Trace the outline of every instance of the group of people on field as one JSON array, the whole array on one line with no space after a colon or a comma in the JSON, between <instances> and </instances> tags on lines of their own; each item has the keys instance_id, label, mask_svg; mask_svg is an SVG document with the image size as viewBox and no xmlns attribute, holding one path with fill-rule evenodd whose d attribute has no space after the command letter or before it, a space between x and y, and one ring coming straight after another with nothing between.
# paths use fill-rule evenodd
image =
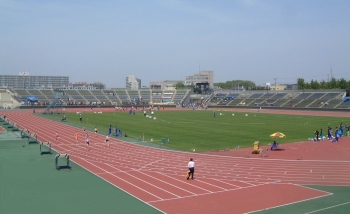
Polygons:
<instances>
[{"instance_id":1,"label":"group of people on field","mask_svg":"<svg viewBox=\"0 0 350 214\"><path fill-rule=\"evenodd\" d=\"M335 127L334 133L330 126L328 126L327 132L327 136L325 136L322 129L321 128L319 132L317 129L314 133L315 135L314 141L324 140L326 138L331 141L334 142L338 142L342 137L343 136L350 136L350 125L346 124L345 126L345 128L341 122L339 126Z\"/></svg>"}]
</instances>

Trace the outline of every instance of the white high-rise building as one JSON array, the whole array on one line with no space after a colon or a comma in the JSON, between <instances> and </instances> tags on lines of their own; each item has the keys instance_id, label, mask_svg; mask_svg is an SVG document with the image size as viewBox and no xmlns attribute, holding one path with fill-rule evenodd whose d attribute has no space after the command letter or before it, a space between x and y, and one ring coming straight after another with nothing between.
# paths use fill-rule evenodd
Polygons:
<instances>
[{"instance_id":1,"label":"white high-rise building","mask_svg":"<svg viewBox=\"0 0 350 214\"><path fill-rule=\"evenodd\" d=\"M0 87L4 87L20 89L30 89L51 88L61 88L68 87L69 83L69 77L67 76L33 76L29 75L29 72L20 72L19 75L0 75Z\"/></svg>"},{"instance_id":2,"label":"white high-rise building","mask_svg":"<svg viewBox=\"0 0 350 214\"><path fill-rule=\"evenodd\" d=\"M128 75L130 76L126 77L126 89L135 90L137 90L141 88L141 80L137 78L133 75Z\"/></svg>"}]
</instances>

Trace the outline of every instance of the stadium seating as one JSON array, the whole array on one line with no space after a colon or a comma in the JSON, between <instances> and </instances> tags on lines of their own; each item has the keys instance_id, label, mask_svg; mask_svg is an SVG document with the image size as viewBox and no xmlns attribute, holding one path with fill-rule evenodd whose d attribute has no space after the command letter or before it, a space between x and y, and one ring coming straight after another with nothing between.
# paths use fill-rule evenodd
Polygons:
<instances>
[{"instance_id":1,"label":"stadium seating","mask_svg":"<svg viewBox=\"0 0 350 214\"><path fill-rule=\"evenodd\" d=\"M121 101L118 96L114 90L103 90L102 92L111 103L111 105L117 106L121 104Z\"/></svg>"},{"instance_id":2,"label":"stadium seating","mask_svg":"<svg viewBox=\"0 0 350 214\"><path fill-rule=\"evenodd\" d=\"M190 90L183 89L180 89L176 90L172 100L172 102L176 103L174 104L179 104L183 102L183 101L186 97Z\"/></svg>"},{"instance_id":3,"label":"stadium seating","mask_svg":"<svg viewBox=\"0 0 350 214\"><path fill-rule=\"evenodd\" d=\"M130 102L130 98L127 93L125 89L119 89L115 91L115 92L121 101L122 104L128 104Z\"/></svg>"},{"instance_id":4,"label":"stadium seating","mask_svg":"<svg viewBox=\"0 0 350 214\"><path fill-rule=\"evenodd\" d=\"M343 104L342 99L345 95L345 92L340 90L326 91L280 91L229 91L222 90L215 92L210 95L202 94L207 105L217 105L240 106L259 107L257 106L307 108L333 108L348 109L350 105ZM148 89L132 90L123 89L107 90L98 90L68 89L62 91L62 95L59 96L65 104L76 105L94 104L109 105L147 105L151 102L159 103L166 102L177 104L182 103L190 94L191 90L187 89L169 90L152 90ZM24 101L26 97L31 96L37 97L40 103L47 105L57 99L57 93L52 89L7 89L18 102Z\"/></svg>"},{"instance_id":5,"label":"stadium seating","mask_svg":"<svg viewBox=\"0 0 350 214\"><path fill-rule=\"evenodd\" d=\"M142 99L141 101L147 103L149 103L151 100L150 90L146 89L148 90L140 90L140 94Z\"/></svg>"}]
</instances>

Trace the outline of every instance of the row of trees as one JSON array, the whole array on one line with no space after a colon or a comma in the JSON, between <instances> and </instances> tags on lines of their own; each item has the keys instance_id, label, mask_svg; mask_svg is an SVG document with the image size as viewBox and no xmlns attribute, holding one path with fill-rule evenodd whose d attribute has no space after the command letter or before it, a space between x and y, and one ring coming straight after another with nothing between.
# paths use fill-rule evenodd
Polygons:
<instances>
[{"instance_id":1,"label":"row of trees","mask_svg":"<svg viewBox=\"0 0 350 214\"><path fill-rule=\"evenodd\" d=\"M345 89L348 94L350 94L350 80L348 81L343 78L339 79L332 78L331 81L327 82L323 80L320 83L316 80L311 80L311 82L310 83L306 82L303 78L298 78L297 81L297 85L299 90L303 90L314 89L314 90L321 89ZM230 81L216 83L214 83L214 86L224 89L243 90L243 89L248 90L267 90L266 86L257 86L254 82L247 80L232 80ZM197 89L193 83L189 86L185 86L183 82L179 82L175 85L177 89L186 88L191 89L196 93L203 93L198 89Z\"/></svg>"},{"instance_id":2,"label":"row of trees","mask_svg":"<svg viewBox=\"0 0 350 214\"><path fill-rule=\"evenodd\" d=\"M316 80L311 80L311 82L310 83L306 82L305 81L303 78L298 78L297 82L299 91L300 90L311 89L346 89L347 93L348 92L350 91L350 80L348 81L347 82L344 78L338 79L332 78L331 81L327 82L323 80L320 82L319 82Z\"/></svg>"},{"instance_id":3,"label":"row of trees","mask_svg":"<svg viewBox=\"0 0 350 214\"><path fill-rule=\"evenodd\" d=\"M191 85L186 85L188 86L184 85L184 83L182 82L177 82L177 84L175 86L176 89L191 89L194 93L198 94L202 94L202 90L198 88L195 87L194 83L191 83Z\"/></svg>"},{"instance_id":4,"label":"row of trees","mask_svg":"<svg viewBox=\"0 0 350 214\"><path fill-rule=\"evenodd\" d=\"M214 83L214 86L216 86L223 89L233 89L235 90L250 89L254 90L253 89L257 88L257 87L254 82L246 80L230 80L232 81L227 81L224 83L220 82L218 83Z\"/></svg>"}]
</instances>

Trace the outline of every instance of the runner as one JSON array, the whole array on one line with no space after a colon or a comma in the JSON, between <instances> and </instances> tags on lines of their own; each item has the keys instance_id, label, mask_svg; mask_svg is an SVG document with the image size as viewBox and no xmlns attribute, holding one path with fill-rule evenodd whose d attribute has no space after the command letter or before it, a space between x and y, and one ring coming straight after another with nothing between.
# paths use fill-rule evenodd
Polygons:
<instances>
[{"instance_id":1,"label":"runner","mask_svg":"<svg viewBox=\"0 0 350 214\"><path fill-rule=\"evenodd\" d=\"M94 130L95 134L97 134L98 130L98 128L96 126Z\"/></svg>"},{"instance_id":2,"label":"runner","mask_svg":"<svg viewBox=\"0 0 350 214\"><path fill-rule=\"evenodd\" d=\"M86 145L89 146L89 138L87 134L86 141Z\"/></svg>"},{"instance_id":3,"label":"runner","mask_svg":"<svg viewBox=\"0 0 350 214\"><path fill-rule=\"evenodd\" d=\"M75 132L76 143L77 142L78 144L78 139L79 137L78 132Z\"/></svg>"},{"instance_id":4,"label":"runner","mask_svg":"<svg viewBox=\"0 0 350 214\"><path fill-rule=\"evenodd\" d=\"M86 129L84 125L83 127L83 131L86 132Z\"/></svg>"},{"instance_id":5,"label":"runner","mask_svg":"<svg viewBox=\"0 0 350 214\"><path fill-rule=\"evenodd\" d=\"M57 142L58 142L59 134L57 131L55 135L56 141Z\"/></svg>"},{"instance_id":6,"label":"runner","mask_svg":"<svg viewBox=\"0 0 350 214\"><path fill-rule=\"evenodd\" d=\"M105 143L106 141L108 148L110 146L109 141L109 135L106 135L106 136Z\"/></svg>"}]
</instances>

